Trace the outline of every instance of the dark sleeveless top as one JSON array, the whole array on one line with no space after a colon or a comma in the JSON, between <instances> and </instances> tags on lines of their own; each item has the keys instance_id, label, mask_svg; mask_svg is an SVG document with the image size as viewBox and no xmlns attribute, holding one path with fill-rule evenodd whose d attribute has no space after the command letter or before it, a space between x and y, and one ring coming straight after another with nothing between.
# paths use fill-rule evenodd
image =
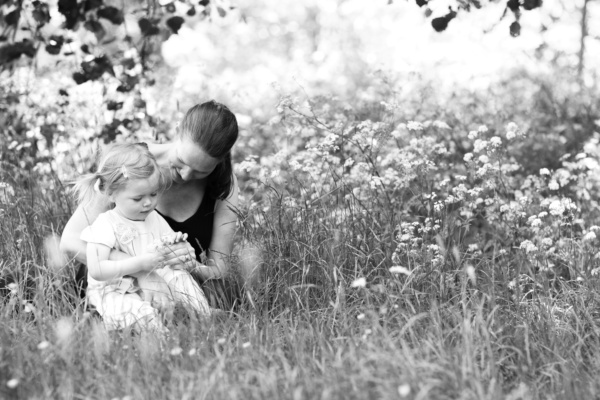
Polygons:
<instances>
[{"instance_id":1,"label":"dark sleeveless top","mask_svg":"<svg viewBox=\"0 0 600 400\"><path fill-rule=\"evenodd\" d=\"M174 231L188 234L187 240L194 248L196 252L196 258L200 262L200 255L209 248L212 236L214 217L214 212L216 200L205 193L201 203L196 212L189 218L182 222L178 222L156 210L167 222Z\"/></svg>"}]
</instances>

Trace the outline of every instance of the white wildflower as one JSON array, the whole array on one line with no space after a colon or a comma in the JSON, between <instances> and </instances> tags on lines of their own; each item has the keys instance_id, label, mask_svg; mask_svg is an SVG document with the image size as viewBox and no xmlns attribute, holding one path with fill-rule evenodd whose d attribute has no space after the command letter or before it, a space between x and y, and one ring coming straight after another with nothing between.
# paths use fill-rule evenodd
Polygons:
<instances>
[{"instance_id":1,"label":"white wildflower","mask_svg":"<svg viewBox=\"0 0 600 400\"><path fill-rule=\"evenodd\" d=\"M477 139L474 143L474 147L473 151L476 152L481 152L481 151L486 149L488 145L488 142L484 140Z\"/></svg>"},{"instance_id":2,"label":"white wildflower","mask_svg":"<svg viewBox=\"0 0 600 400\"><path fill-rule=\"evenodd\" d=\"M589 232L582 237L583 241L592 241L596 239L596 234L592 231Z\"/></svg>"},{"instance_id":3,"label":"white wildflower","mask_svg":"<svg viewBox=\"0 0 600 400\"><path fill-rule=\"evenodd\" d=\"M550 175L550 171L546 168L542 168L539 170L539 174L542 175Z\"/></svg>"},{"instance_id":4,"label":"white wildflower","mask_svg":"<svg viewBox=\"0 0 600 400\"><path fill-rule=\"evenodd\" d=\"M13 389L17 387L19 383L19 380L15 378L14 378L7 381L6 386L11 389Z\"/></svg>"},{"instance_id":5,"label":"white wildflower","mask_svg":"<svg viewBox=\"0 0 600 400\"><path fill-rule=\"evenodd\" d=\"M511 139L515 138L516 135L522 136L522 132L520 131L518 125L513 122L509 122L506 126L506 138L510 140Z\"/></svg>"},{"instance_id":6,"label":"white wildflower","mask_svg":"<svg viewBox=\"0 0 600 400\"><path fill-rule=\"evenodd\" d=\"M407 125L406 126L408 130L417 131L419 131L423 130L423 126L420 122L414 121L408 121Z\"/></svg>"},{"instance_id":7,"label":"white wildflower","mask_svg":"<svg viewBox=\"0 0 600 400\"><path fill-rule=\"evenodd\" d=\"M362 277L359 278L355 280L351 283L351 287L356 288L364 288L366 285L366 278Z\"/></svg>"},{"instance_id":8,"label":"white wildflower","mask_svg":"<svg viewBox=\"0 0 600 400\"><path fill-rule=\"evenodd\" d=\"M476 278L475 269L473 266L469 265L467 267L466 265L465 272L466 274L469 279L474 285L476 282Z\"/></svg>"},{"instance_id":9,"label":"white wildflower","mask_svg":"<svg viewBox=\"0 0 600 400\"><path fill-rule=\"evenodd\" d=\"M560 200L554 200L549 206L549 211L551 215L559 216L563 214L565 210L564 206Z\"/></svg>"},{"instance_id":10,"label":"white wildflower","mask_svg":"<svg viewBox=\"0 0 600 400\"><path fill-rule=\"evenodd\" d=\"M480 157L479 155L478 161L482 163L483 164L488 163L489 161L489 157L485 155L481 155Z\"/></svg>"},{"instance_id":11,"label":"white wildflower","mask_svg":"<svg viewBox=\"0 0 600 400\"><path fill-rule=\"evenodd\" d=\"M536 246L530 241L529 240L525 240L520 244L520 248L525 250L527 254L538 250Z\"/></svg>"},{"instance_id":12,"label":"white wildflower","mask_svg":"<svg viewBox=\"0 0 600 400\"><path fill-rule=\"evenodd\" d=\"M500 146L501 146L502 142L501 138L497 136L495 136L490 139L490 143L492 147L496 148Z\"/></svg>"},{"instance_id":13,"label":"white wildflower","mask_svg":"<svg viewBox=\"0 0 600 400\"><path fill-rule=\"evenodd\" d=\"M487 132L488 131L488 127L485 125L481 125L480 127L479 125L478 132L483 133Z\"/></svg>"},{"instance_id":14,"label":"white wildflower","mask_svg":"<svg viewBox=\"0 0 600 400\"><path fill-rule=\"evenodd\" d=\"M170 354L173 356L178 356L182 354L183 350L181 347L173 347L175 348L171 349Z\"/></svg>"},{"instance_id":15,"label":"white wildflower","mask_svg":"<svg viewBox=\"0 0 600 400\"><path fill-rule=\"evenodd\" d=\"M548 183L548 187L549 189L554 191L559 189L559 185L557 181L556 180L552 180Z\"/></svg>"},{"instance_id":16,"label":"white wildflower","mask_svg":"<svg viewBox=\"0 0 600 400\"><path fill-rule=\"evenodd\" d=\"M412 271L411 271L405 267L396 265L389 268L390 273L397 274L399 274L410 275Z\"/></svg>"},{"instance_id":17,"label":"white wildflower","mask_svg":"<svg viewBox=\"0 0 600 400\"><path fill-rule=\"evenodd\" d=\"M464 161L466 162L470 162L473 158L473 153L466 153L463 158Z\"/></svg>"},{"instance_id":18,"label":"white wildflower","mask_svg":"<svg viewBox=\"0 0 600 400\"><path fill-rule=\"evenodd\" d=\"M10 291L11 294L16 295L18 292L18 285L15 283L13 282L9 284L8 283L7 287Z\"/></svg>"},{"instance_id":19,"label":"white wildflower","mask_svg":"<svg viewBox=\"0 0 600 400\"><path fill-rule=\"evenodd\" d=\"M518 199L518 200L521 205L526 205L529 200L527 196L523 196Z\"/></svg>"},{"instance_id":20,"label":"white wildflower","mask_svg":"<svg viewBox=\"0 0 600 400\"><path fill-rule=\"evenodd\" d=\"M401 384L403 385L399 385L397 390L400 397L407 397L411 392L411 388L409 384Z\"/></svg>"},{"instance_id":21,"label":"white wildflower","mask_svg":"<svg viewBox=\"0 0 600 400\"><path fill-rule=\"evenodd\" d=\"M437 121L433 121L433 126L440 129L450 129L450 127L446 122L442 121L435 120Z\"/></svg>"},{"instance_id":22,"label":"white wildflower","mask_svg":"<svg viewBox=\"0 0 600 400\"><path fill-rule=\"evenodd\" d=\"M50 342L46 341L41 341L37 346L37 347L39 350L43 350L47 349L50 345Z\"/></svg>"},{"instance_id":23,"label":"white wildflower","mask_svg":"<svg viewBox=\"0 0 600 400\"><path fill-rule=\"evenodd\" d=\"M479 131L470 131L468 134L468 138L471 140L475 140L477 138L478 132Z\"/></svg>"},{"instance_id":24,"label":"white wildflower","mask_svg":"<svg viewBox=\"0 0 600 400\"><path fill-rule=\"evenodd\" d=\"M533 218L530 222L531 226L535 228L539 227L543 224L542 223L541 219L537 218Z\"/></svg>"}]
</instances>

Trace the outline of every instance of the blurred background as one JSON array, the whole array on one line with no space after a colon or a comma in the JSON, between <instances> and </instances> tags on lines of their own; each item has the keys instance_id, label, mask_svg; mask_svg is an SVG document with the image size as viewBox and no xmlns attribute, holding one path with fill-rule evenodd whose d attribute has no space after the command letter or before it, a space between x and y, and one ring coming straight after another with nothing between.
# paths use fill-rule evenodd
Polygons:
<instances>
[{"instance_id":1,"label":"blurred background","mask_svg":"<svg viewBox=\"0 0 600 400\"><path fill-rule=\"evenodd\" d=\"M594 0L496 1L491 2L438 0L425 1L385 0L366 2L357 0L253 1L165 1L129 2L125 5L99 1L2 2L4 45L0 47L1 81L5 93L1 106L6 115L0 124L6 133L2 144L16 148L33 139L40 156L58 157L56 166L63 166L61 155L73 157L72 150L99 139L106 141L133 136L156 140L171 135L184 111L193 104L213 98L229 105L238 115L243 131L240 159L252 155L243 146L256 147L257 136L277 135L278 103L286 94L305 99L321 95L333 96L350 106L365 102L393 101L408 111L413 100L426 98L442 108L462 91L472 92L489 103L515 104L495 91L510 87L516 96L530 96L542 87L563 98L596 91L600 53L600 2ZM434 30L435 18L442 18L457 10L441 32ZM69 164L71 171L86 169L72 160ZM175 17L181 19L174 24L167 22Z\"/></svg>"}]
</instances>

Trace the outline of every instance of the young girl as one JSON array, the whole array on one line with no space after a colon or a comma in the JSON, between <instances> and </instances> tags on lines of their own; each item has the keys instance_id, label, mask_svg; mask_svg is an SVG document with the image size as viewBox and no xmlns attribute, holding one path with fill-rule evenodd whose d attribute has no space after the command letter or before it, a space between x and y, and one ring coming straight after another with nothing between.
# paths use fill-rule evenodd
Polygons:
<instances>
[{"instance_id":1,"label":"young girl","mask_svg":"<svg viewBox=\"0 0 600 400\"><path fill-rule=\"evenodd\" d=\"M180 302L192 308L202 315L209 315L210 311L203 292L187 271L168 267L154 269L161 264L162 253L169 244L186 240L186 235L173 232L169 225L155 210L159 195L166 187L167 183L155 160L144 143L111 145L106 151L95 173L84 177L74 186L81 203L109 200L115 207L99 215L97 219L81 233L81 239L87 242L88 285L87 296L90 304L94 305L109 329L117 329L131 326L137 329L147 328L162 331L166 330L161 321L160 311L168 311L175 302ZM132 257L110 261L109 256L113 248ZM183 257L181 267L195 258L190 254Z\"/></svg>"}]
</instances>

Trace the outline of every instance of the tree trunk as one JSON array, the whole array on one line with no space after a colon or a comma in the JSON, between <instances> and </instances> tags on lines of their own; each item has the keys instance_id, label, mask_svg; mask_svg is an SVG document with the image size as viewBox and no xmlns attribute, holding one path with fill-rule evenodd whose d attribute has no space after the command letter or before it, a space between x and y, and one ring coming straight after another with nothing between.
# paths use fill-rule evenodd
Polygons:
<instances>
[{"instance_id":1,"label":"tree trunk","mask_svg":"<svg viewBox=\"0 0 600 400\"><path fill-rule=\"evenodd\" d=\"M583 78L584 63L585 53L585 40L588 34L587 23L587 8L589 0L584 0L582 8L581 17L581 21L580 25L581 29L580 46L578 58L578 63L577 76L579 81L582 82Z\"/></svg>"}]
</instances>

